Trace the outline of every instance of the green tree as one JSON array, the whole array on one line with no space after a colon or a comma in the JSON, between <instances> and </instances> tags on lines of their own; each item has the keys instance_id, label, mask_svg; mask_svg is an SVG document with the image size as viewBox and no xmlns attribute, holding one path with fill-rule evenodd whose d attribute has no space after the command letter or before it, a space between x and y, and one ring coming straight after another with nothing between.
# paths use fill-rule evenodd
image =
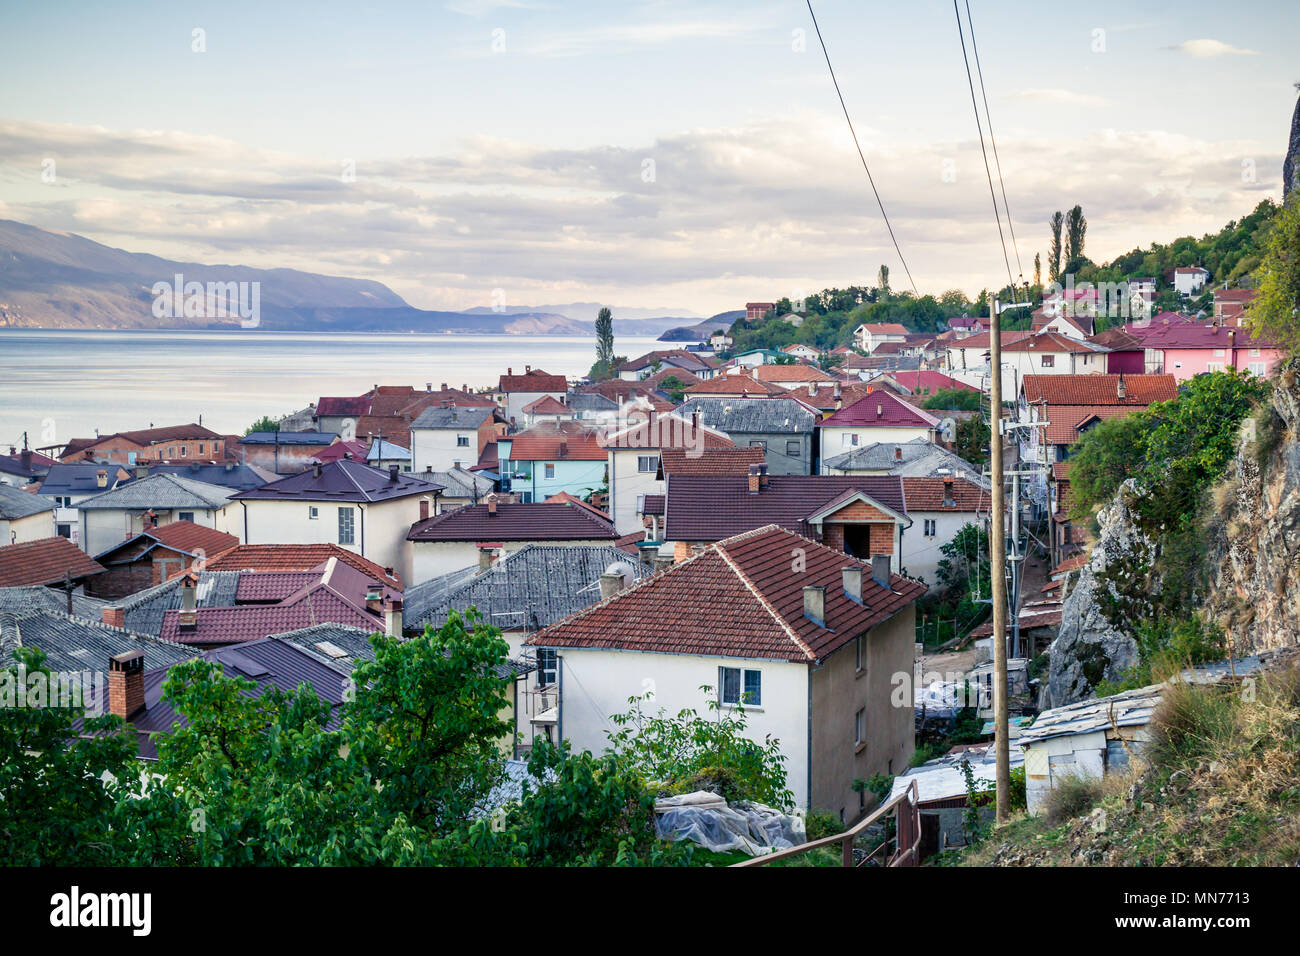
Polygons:
<instances>
[{"instance_id":1,"label":"green tree","mask_svg":"<svg viewBox=\"0 0 1300 956\"><path fill-rule=\"evenodd\" d=\"M280 421L269 416L264 416L251 425L245 430L244 435L248 435L257 432L275 432L280 430Z\"/></svg>"},{"instance_id":2,"label":"green tree","mask_svg":"<svg viewBox=\"0 0 1300 956\"><path fill-rule=\"evenodd\" d=\"M988 460L991 435L990 426L980 415L961 419L957 423L954 431L953 450L960 458L973 464L977 464Z\"/></svg>"},{"instance_id":3,"label":"green tree","mask_svg":"<svg viewBox=\"0 0 1300 956\"><path fill-rule=\"evenodd\" d=\"M878 269L877 285L880 290L886 294L890 291L889 280L890 271L888 265L882 264Z\"/></svg>"},{"instance_id":4,"label":"green tree","mask_svg":"<svg viewBox=\"0 0 1300 956\"><path fill-rule=\"evenodd\" d=\"M1049 260L1049 282L1058 282L1061 275L1062 241L1062 231L1064 220L1063 214L1059 210L1054 212L1049 221L1050 233Z\"/></svg>"},{"instance_id":5,"label":"green tree","mask_svg":"<svg viewBox=\"0 0 1300 956\"><path fill-rule=\"evenodd\" d=\"M611 310L603 306L599 311L595 323L595 331L597 343L596 354L596 361L593 367L592 379L601 379L611 377L614 367L614 345L613 322Z\"/></svg>"},{"instance_id":6,"label":"green tree","mask_svg":"<svg viewBox=\"0 0 1300 956\"><path fill-rule=\"evenodd\" d=\"M1259 270L1258 296L1247 313L1247 320L1252 331L1275 339L1294 351L1300 344L1300 191L1294 190L1272 224Z\"/></svg>"},{"instance_id":7,"label":"green tree","mask_svg":"<svg viewBox=\"0 0 1300 956\"><path fill-rule=\"evenodd\" d=\"M1081 206L1076 204L1069 212L1066 218L1066 238L1065 255L1067 264L1065 269L1067 273L1076 272L1084 257L1084 249L1086 234L1087 222L1082 212Z\"/></svg>"}]
</instances>

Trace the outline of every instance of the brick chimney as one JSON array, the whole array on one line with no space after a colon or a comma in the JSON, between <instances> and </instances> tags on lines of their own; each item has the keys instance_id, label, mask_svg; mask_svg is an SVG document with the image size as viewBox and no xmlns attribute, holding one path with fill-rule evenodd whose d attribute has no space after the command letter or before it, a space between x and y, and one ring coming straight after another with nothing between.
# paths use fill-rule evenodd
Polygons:
<instances>
[{"instance_id":1,"label":"brick chimney","mask_svg":"<svg viewBox=\"0 0 1300 956\"><path fill-rule=\"evenodd\" d=\"M403 601L398 597L384 602L383 606L385 625L385 631L387 635L400 638L403 633Z\"/></svg>"},{"instance_id":2,"label":"brick chimney","mask_svg":"<svg viewBox=\"0 0 1300 956\"><path fill-rule=\"evenodd\" d=\"M1123 401L1127 398L1127 390L1125 381L1123 376L1121 373L1117 385L1117 396L1118 400Z\"/></svg>"},{"instance_id":3,"label":"brick chimney","mask_svg":"<svg viewBox=\"0 0 1300 956\"><path fill-rule=\"evenodd\" d=\"M748 489L748 494L758 494L761 486L762 475L760 470L762 466L755 464L749 466Z\"/></svg>"},{"instance_id":4,"label":"brick chimney","mask_svg":"<svg viewBox=\"0 0 1300 956\"><path fill-rule=\"evenodd\" d=\"M102 622L106 625L121 628L125 628L125 608L118 606L110 606L106 605L101 610Z\"/></svg>"},{"instance_id":5,"label":"brick chimney","mask_svg":"<svg viewBox=\"0 0 1300 956\"><path fill-rule=\"evenodd\" d=\"M395 464L388 466L389 474L389 482L397 482L399 477L399 466Z\"/></svg>"},{"instance_id":6,"label":"brick chimney","mask_svg":"<svg viewBox=\"0 0 1300 956\"><path fill-rule=\"evenodd\" d=\"M488 512L489 516L497 516L497 499L495 495L488 496L487 502Z\"/></svg>"},{"instance_id":7,"label":"brick chimney","mask_svg":"<svg viewBox=\"0 0 1300 956\"><path fill-rule=\"evenodd\" d=\"M143 680L144 668L144 652L140 649L112 656L109 663L108 686L109 709L111 713L128 720L144 709L145 704Z\"/></svg>"},{"instance_id":8,"label":"brick chimney","mask_svg":"<svg viewBox=\"0 0 1300 956\"><path fill-rule=\"evenodd\" d=\"M96 476L96 483L98 488L105 488L107 485L108 476L107 471L102 469L97 471Z\"/></svg>"},{"instance_id":9,"label":"brick chimney","mask_svg":"<svg viewBox=\"0 0 1300 956\"><path fill-rule=\"evenodd\" d=\"M903 454L901 446L895 446L895 454L894 456L896 461L903 461Z\"/></svg>"},{"instance_id":10,"label":"brick chimney","mask_svg":"<svg viewBox=\"0 0 1300 956\"><path fill-rule=\"evenodd\" d=\"M842 568L842 576L845 593L848 598L858 604L862 604L862 592L863 570L860 566L856 566Z\"/></svg>"},{"instance_id":11,"label":"brick chimney","mask_svg":"<svg viewBox=\"0 0 1300 956\"><path fill-rule=\"evenodd\" d=\"M804 616L822 627L826 627L825 606L825 597L826 587L817 585L811 585L803 587Z\"/></svg>"}]
</instances>

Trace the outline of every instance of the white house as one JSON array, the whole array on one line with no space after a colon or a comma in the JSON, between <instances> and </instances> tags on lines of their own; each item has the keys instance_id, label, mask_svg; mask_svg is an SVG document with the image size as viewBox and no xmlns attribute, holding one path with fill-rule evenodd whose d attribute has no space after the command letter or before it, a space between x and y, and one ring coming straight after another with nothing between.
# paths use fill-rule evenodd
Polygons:
<instances>
[{"instance_id":1,"label":"white house","mask_svg":"<svg viewBox=\"0 0 1300 956\"><path fill-rule=\"evenodd\" d=\"M1174 272L1174 287L1177 292L1183 295L1194 295L1200 292L1209 278L1209 271L1201 267L1177 267Z\"/></svg>"},{"instance_id":2,"label":"white house","mask_svg":"<svg viewBox=\"0 0 1300 956\"><path fill-rule=\"evenodd\" d=\"M903 531L900 568L907 576L921 579L932 586L936 583L939 563L945 558L941 547L951 542L965 524L982 525L991 508L991 491L968 478L959 476L942 477L903 477L908 516L913 523Z\"/></svg>"},{"instance_id":3,"label":"white house","mask_svg":"<svg viewBox=\"0 0 1300 956\"><path fill-rule=\"evenodd\" d=\"M820 352L816 349L805 344L792 344L780 349L784 353L790 355L801 361L810 362L816 362L820 356Z\"/></svg>"},{"instance_id":4,"label":"white house","mask_svg":"<svg viewBox=\"0 0 1300 956\"><path fill-rule=\"evenodd\" d=\"M425 409L411 424L411 470L418 473L426 470L445 471L460 467L469 467L478 463L481 452L493 435L494 408L482 406L436 406Z\"/></svg>"},{"instance_id":5,"label":"white house","mask_svg":"<svg viewBox=\"0 0 1300 956\"><path fill-rule=\"evenodd\" d=\"M393 466L384 471L344 458L233 496L227 530L248 544L310 544L335 543L386 568L394 568L409 580L409 563L406 536L412 524L429 515L444 486Z\"/></svg>"},{"instance_id":6,"label":"white house","mask_svg":"<svg viewBox=\"0 0 1300 956\"><path fill-rule=\"evenodd\" d=\"M850 823L867 810L866 797L854 788L854 780L903 772L913 749L913 712L911 696L896 706L895 676L913 671L915 602L926 590L921 583L889 572L886 555L869 564L771 525L711 544L692 557L530 637L525 645L553 654L556 730L578 750L604 750L614 715L628 711L630 698L639 696L646 716L690 708L706 714L712 701L725 712L744 707L747 737L777 741L796 806L827 811ZM790 574L790 554L802 557L800 573Z\"/></svg>"},{"instance_id":7,"label":"white house","mask_svg":"<svg viewBox=\"0 0 1300 956\"><path fill-rule=\"evenodd\" d=\"M524 407L546 396L562 401L567 393L567 382L563 375L553 375L525 365L525 374L514 376L512 368L499 378L498 392L507 420L523 425L525 418Z\"/></svg>"},{"instance_id":8,"label":"white house","mask_svg":"<svg viewBox=\"0 0 1300 956\"><path fill-rule=\"evenodd\" d=\"M96 556L152 527L180 520L238 535L240 531L230 527L227 510L233 489L166 473L151 475L82 501L76 507L80 517L79 545L88 554Z\"/></svg>"},{"instance_id":9,"label":"white house","mask_svg":"<svg viewBox=\"0 0 1300 956\"><path fill-rule=\"evenodd\" d=\"M608 454L609 512L620 535L636 532L642 527L642 506L646 495L661 495L665 493L665 482L658 477L660 451L664 448L684 449L687 454L702 454L702 449L710 447L734 447L734 443L723 433L674 414L659 414L652 411L633 419L633 423L607 436L604 441Z\"/></svg>"},{"instance_id":10,"label":"white house","mask_svg":"<svg viewBox=\"0 0 1300 956\"><path fill-rule=\"evenodd\" d=\"M1076 375L1106 372L1109 349L1093 342L1077 340L1057 332L1044 332L1039 334L1019 333L1002 333L1002 392L1004 401L1012 401L1019 391L1019 384L1025 375L1040 374ZM989 333L951 343L947 349L949 363L948 374L959 381L987 390L989 371Z\"/></svg>"},{"instance_id":11,"label":"white house","mask_svg":"<svg viewBox=\"0 0 1300 956\"><path fill-rule=\"evenodd\" d=\"M0 484L0 546L22 543L55 536L54 505L51 501L39 495L26 492L6 484Z\"/></svg>"},{"instance_id":12,"label":"white house","mask_svg":"<svg viewBox=\"0 0 1300 956\"><path fill-rule=\"evenodd\" d=\"M906 342L907 330L903 325L896 323L878 323L876 324L861 324L854 331L854 341L858 348L869 353L874 352L877 347L886 342Z\"/></svg>"},{"instance_id":13,"label":"white house","mask_svg":"<svg viewBox=\"0 0 1300 956\"><path fill-rule=\"evenodd\" d=\"M887 391L880 389L873 391L853 404L839 410L818 423L822 460L874 443L889 443L900 444L915 440L934 442L940 420Z\"/></svg>"}]
</instances>

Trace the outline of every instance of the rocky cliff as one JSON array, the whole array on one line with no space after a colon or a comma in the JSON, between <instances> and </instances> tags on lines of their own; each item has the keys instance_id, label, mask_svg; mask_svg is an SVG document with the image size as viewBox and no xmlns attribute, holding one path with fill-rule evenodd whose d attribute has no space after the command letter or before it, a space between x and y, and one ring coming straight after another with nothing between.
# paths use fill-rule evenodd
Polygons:
<instances>
[{"instance_id":1,"label":"rocky cliff","mask_svg":"<svg viewBox=\"0 0 1300 956\"><path fill-rule=\"evenodd\" d=\"M1216 489L1215 508L1205 534L1210 583L1203 610L1223 627L1237 653L1251 653L1300 643L1300 440L1300 384L1297 364L1294 360L1281 370L1268 409L1244 423L1242 443L1225 482Z\"/></svg>"}]
</instances>

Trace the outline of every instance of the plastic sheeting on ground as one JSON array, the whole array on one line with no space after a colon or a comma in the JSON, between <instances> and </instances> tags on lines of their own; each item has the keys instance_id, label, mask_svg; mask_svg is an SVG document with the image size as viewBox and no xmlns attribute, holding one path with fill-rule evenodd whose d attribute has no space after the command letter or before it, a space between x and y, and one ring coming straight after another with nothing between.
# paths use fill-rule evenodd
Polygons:
<instances>
[{"instance_id":1,"label":"plastic sheeting on ground","mask_svg":"<svg viewBox=\"0 0 1300 956\"><path fill-rule=\"evenodd\" d=\"M657 816L656 831L659 838L670 841L690 840L714 852L740 850L752 856L792 847L807 842L803 817L783 813L773 808L757 803L737 803L731 806L721 797L706 790L657 800L655 806Z\"/></svg>"}]
</instances>

